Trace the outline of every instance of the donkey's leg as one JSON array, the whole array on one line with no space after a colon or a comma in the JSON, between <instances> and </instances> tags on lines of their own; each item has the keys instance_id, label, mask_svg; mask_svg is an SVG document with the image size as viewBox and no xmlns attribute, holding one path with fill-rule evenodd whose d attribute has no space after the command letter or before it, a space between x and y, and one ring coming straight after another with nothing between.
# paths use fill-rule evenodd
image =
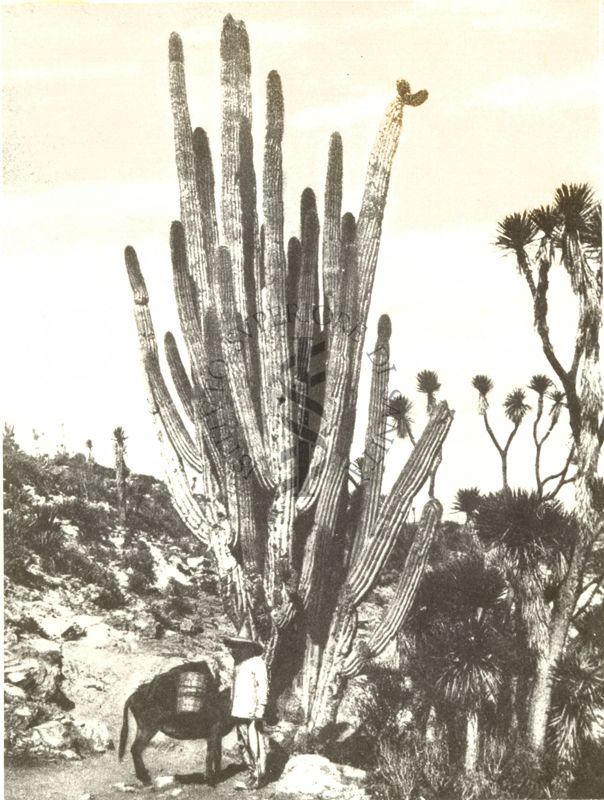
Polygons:
<instances>
[{"instance_id":1,"label":"donkey's leg","mask_svg":"<svg viewBox=\"0 0 604 800\"><path fill-rule=\"evenodd\" d=\"M146 786L151 784L151 777L145 766L142 758L142 754L145 748L153 737L158 732L158 727L152 727L146 728L139 726L137 732L135 739L131 747L131 752L134 764L136 776Z\"/></svg>"},{"instance_id":2,"label":"donkey's leg","mask_svg":"<svg viewBox=\"0 0 604 800\"><path fill-rule=\"evenodd\" d=\"M212 730L207 740L206 761L206 782L210 785L215 785L220 777L221 767L222 742L221 727L217 724Z\"/></svg>"}]
</instances>

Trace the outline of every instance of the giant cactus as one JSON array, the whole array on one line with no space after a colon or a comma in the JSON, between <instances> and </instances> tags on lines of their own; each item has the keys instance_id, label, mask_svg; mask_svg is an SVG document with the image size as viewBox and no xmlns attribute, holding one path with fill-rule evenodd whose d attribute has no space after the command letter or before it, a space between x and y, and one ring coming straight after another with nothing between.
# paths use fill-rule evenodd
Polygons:
<instances>
[{"instance_id":1,"label":"giant cactus","mask_svg":"<svg viewBox=\"0 0 604 800\"><path fill-rule=\"evenodd\" d=\"M356 608L370 592L393 547L412 500L435 469L453 416L444 402L437 406L387 499L380 504L384 460L383 439L387 417L390 320L380 318L375 349L383 357L374 359L363 474L355 508L349 500L347 476L366 326L390 173L402 126L404 106L422 104L428 93L411 94L408 83L400 80L371 152L359 217L342 213L342 139L334 132L329 147L322 233L314 193L306 188L300 203L300 237L284 241L282 140L284 132L284 105L280 77L274 70L268 75L261 209L257 209L257 186L253 156L249 44L244 24L226 16L221 42L223 100L220 203L216 204L214 175L208 138L202 129L192 130L187 106L182 42L176 33L169 38L170 84L181 208L170 234L175 292L188 366L171 334L165 336L166 356L184 419L163 379L144 281L134 249L125 249L151 409L166 463L167 481L177 510L190 531L210 548L216 560L226 612L236 627L246 617L265 646L275 697L294 680L302 687L302 704L310 732L332 722L343 681L386 647L401 625L414 594L442 507L432 498L425 509L390 608L367 643L359 643L356 634Z\"/></svg>"}]
</instances>

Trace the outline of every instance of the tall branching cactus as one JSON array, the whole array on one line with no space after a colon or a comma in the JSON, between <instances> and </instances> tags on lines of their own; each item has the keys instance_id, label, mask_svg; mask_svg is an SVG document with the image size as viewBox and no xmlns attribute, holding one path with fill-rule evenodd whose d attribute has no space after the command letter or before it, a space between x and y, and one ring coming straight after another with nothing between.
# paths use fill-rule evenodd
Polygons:
<instances>
[{"instance_id":1,"label":"tall branching cactus","mask_svg":"<svg viewBox=\"0 0 604 800\"><path fill-rule=\"evenodd\" d=\"M387 499L380 505L384 459L384 428L388 415L388 366L391 325L387 316L379 321L373 371L359 515L352 514L347 479L366 327L390 173L402 126L404 106L422 104L428 93L411 94L408 83L400 80L371 152L360 215L342 214L343 141L337 132L330 140L322 232L314 192L306 188L300 202L300 236L284 241L283 167L284 103L279 74L271 71L266 82L266 119L260 211L253 155L249 44L244 24L226 16L221 38L222 132L220 204L216 203L214 174L208 138L203 129L192 130L187 104L182 43L177 34L170 36L170 84L180 196L180 222L173 222L170 237L176 299L188 365L171 333L165 336L166 357L184 416L179 411L162 376L145 283L133 248L125 249L151 409L166 463L167 480L176 508L191 532L214 552L226 611L237 628L246 617L265 646L275 696L296 677L303 688L303 703L309 730L320 730L333 721L342 683L387 646L406 617L442 508L434 498L426 506L390 608L366 645L356 641L356 608L370 592L393 547L413 499L435 469L453 416L444 402L434 407L425 429ZM191 476L203 491L193 494Z\"/></svg>"}]
</instances>

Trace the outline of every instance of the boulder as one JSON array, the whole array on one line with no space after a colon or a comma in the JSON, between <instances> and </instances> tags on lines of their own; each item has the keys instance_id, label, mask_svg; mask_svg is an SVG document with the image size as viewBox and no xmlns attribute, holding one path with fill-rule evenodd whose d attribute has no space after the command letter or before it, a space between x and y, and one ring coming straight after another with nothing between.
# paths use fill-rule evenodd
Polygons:
<instances>
[{"instance_id":1,"label":"boulder","mask_svg":"<svg viewBox=\"0 0 604 800\"><path fill-rule=\"evenodd\" d=\"M58 758L75 761L85 755L100 753L113 749L114 745L106 725L98 720L87 719L83 720L73 719L68 713L59 718L50 720L13 734L11 743L11 753L46 759Z\"/></svg>"},{"instance_id":2,"label":"boulder","mask_svg":"<svg viewBox=\"0 0 604 800\"><path fill-rule=\"evenodd\" d=\"M95 719L73 719L74 733L74 740L77 739L78 751L83 754L101 753L114 749L114 744L111 738L108 727L105 723Z\"/></svg>"},{"instance_id":3,"label":"boulder","mask_svg":"<svg viewBox=\"0 0 604 800\"><path fill-rule=\"evenodd\" d=\"M342 742L353 736L363 725L367 715L367 710L375 700L376 691L375 686L367 675L359 675L348 682L338 710L336 722L338 734L337 741Z\"/></svg>"},{"instance_id":4,"label":"boulder","mask_svg":"<svg viewBox=\"0 0 604 800\"><path fill-rule=\"evenodd\" d=\"M292 757L287 763L279 780L274 786L276 797L288 797L295 796L298 800L316 798L322 800L367 800L368 796L363 788L366 778L366 772L352 767L333 763L326 758L316 754L305 754Z\"/></svg>"}]
</instances>

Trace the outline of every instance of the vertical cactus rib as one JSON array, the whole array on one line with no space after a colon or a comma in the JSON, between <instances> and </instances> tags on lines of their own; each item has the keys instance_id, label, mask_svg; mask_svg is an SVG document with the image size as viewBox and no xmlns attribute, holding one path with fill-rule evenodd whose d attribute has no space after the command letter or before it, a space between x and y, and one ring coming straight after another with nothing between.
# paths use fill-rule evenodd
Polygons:
<instances>
[{"instance_id":1,"label":"vertical cactus rib","mask_svg":"<svg viewBox=\"0 0 604 800\"><path fill-rule=\"evenodd\" d=\"M263 183L264 237L264 262L266 305L272 316L260 341L266 379L263 395L263 408L267 418L268 447L272 455L272 468L276 485L285 485L292 474L290 460L284 460L284 454L290 452L293 445L293 438L288 426L291 415L291 391L289 369L289 351L287 339L283 332L286 312L286 263L284 247L283 177L282 158L283 118L284 110L280 76L273 70L268 76L266 85L267 101Z\"/></svg>"},{"instance_id":2,"label":"vertical cactus rib","mask_svg":"<svg viewBox=\"0 0 604 800\"><path fill-rule=\"evenodd\" d=\"M222 347L230 392L238 425L243 434L248 450L257 466L256 472L258 479L265 488L271 489L270 474L265 450L251 394L250 385L247 375L243 346L235 331L229 331L229 327L240 318L237 312L231 258L227 248L219 247L217 254L215 284L217 290L214 294L218 315L219 328L223 332Z\"/></svg>"},{"instance_id":3,"label":"vertical cactus rib","mask_svg":"<svg viewBox=\"0 0 604 800\"><path fill-rule=\"evenodd\" d=\"M171 332L167 332L164 337L164 348L172 379L181 403L190 421L194 423L194 412L192 400L192 388L187 371L182 361L175 338Z\"/></svg>"},{"instance_id":4,"label":"vertical cactus rib","mask_svg":"<svg viewBox=\"0 0 604 800\"><path fill-rule=\"evenodd\" d=\"M404 467L381 508L373 529L365 538L355 560L351 565L346 585L355 604L359 604L371 589L378 574L389 556L401 526L405 519L411 504L412 500L428 477L439 454L450 427L453 416L446 403L442 402L436 408Z\"/></svg>"},{"instance_id":5,"label":"vertical cactus rib","mask_svg":"<svg viewBox=\"0 0 604 800\"><path fill-rule=\"evenodd\" d=\"M202 346L202 334L199 318L195 304L194 291L187 265L184 228L179 221L172 222L170 233L170 241L175 294L180 322L196 382L199 387L200 403L196 413L197 422L205 420L203 427L203 442L209 456L210 463L220 482L224 482L224 469L222 456L208 425L209 409L216 408L215 415L219 425L225 426L225 410L220 406L215 406L207 381L207 372L212 363L206 363L206 355ZM203 479L209 486L212 479L207 469ZM210 335L209 319L206 319L206 327Z\"/></svg>"},{"instance_id":6,"label":"vertical cactus rib","mask_svg":"<svg viewBox=\"0 0 604 800\"><path fill-rule=\"evenodd\" d=\"M360 490L362 494L358 526L351 554L351 561L353 564L365 537L372 531L376 518L380 499L385 462L386 447L385 443L388 419L388 387L389 375L391 323L388 315L382 315L378 323L378 332L374 352L380 356L373 359L369 406L369 415L366 432Z\"/></svg>"},{"instance_id":7,"label":"vertical cactus rib","mask_svg":"<svg viewBox=\"0 0 604 800\"><path fill-rule=\"evenodd\" d=\"M169 72L170 93L173 118L176 160L180 194L181 219L185 233L185 239L188 264L198 292L198 301L201 307L205 308L209 301L209 288L207 276L207 266L203 242L203 226L200 203L197 187L192 131L187 101L182 42L178 34L174 33L170 35L169 52L170 59ZM200 321L202 332L204 331L204 320L201 314Z\"/></svg>"},{"instance_id":8,"label":"vertical cactus rib","mask_svg":"<svg viewBox=\"0 0 604 800\"><path fill-rule=\"evenodd\" d=\"M221 82L223 94L222 103L222 214L223 244L228 247L232 259L235 301L237 310L244 320L248 315L248 297L246 293L246 272L244 239L249 233L250 213L250 203L255 201L255 178L253 178L254 189L252 194L251 188L253 172L251 145L251 100L250 79L251 71L249 42L244 23L236 20L229 13L224 19L221 38ZM247 267L253 281L253 252L252 264ZM248 232L244 228L244 222L248 222ZM247 180L247 185L242 185L242 179Z\"/></svg>"},{"instance_id":9,"label":"vertical cactus rib","mask_svg":"<svg viewBox=\"0 0 604 800\"><path fill-rule=\"evenodd\" d=\"M393 597L377 627L373 630L363 649L354 647L344 663L343 672L348 678L360 673L366 661L382 653L402 626L410 610L415 598L421 577L426 566L429 550L442 517L443 507L436 499L430 499L424 507L416 535L407 555Z\"/></svg>"},{"instance_id":10,"label":"vertical cactus rib","mask_svg":"<svg viewBox=\"0 0 604 800\"><path fill-rule=\"evenodd\" d=\"M323 286L324 303L330 310L332 314L335 310L335 302L339 291L340 269L340 224L342 204L343 162L343 149L341 135L336 132L331 135L329 150L324 205L324 220L322 254Z\"/></svg>"},{"instance_id":11,"label":"vertical cactus rib","mask_svg":"<svg viewBox=\"0 0 604 800\"><path fill-rule=\"evenodd\" d=\"M355 221L352 214L346 213L342 220L342 240L341 257L343 268L341 283L342 304L340 308L341 316L337 324L334 324L329 347L325 393L325 401L317 445L314 450L308 475L296 502L297 512L304 512L314 504L324 488L336 460L343 460L337 446L344 431L342 423L346 405L345 401L351 378L350 364L351 354L354 345L350 332L350 323L354 320L358 301L358 285L356 231ZM344 449L347 453L350 443Z\"/></svg>"},{"instance_id":12,"label":"vertical cactus rib","mask_svg":"<svg viewBox=\"0 0 604 800\"><path fill-rule=\"evenodd\" d=\"M193 147L197 189L201 212L203 237L208 273L208 284L212 284L212 266L215 253L219 245L219 232L215 202L215 182L210 145L206 131L201 128L195 128L192 141Z\"/></svg>"}]
</instances>

